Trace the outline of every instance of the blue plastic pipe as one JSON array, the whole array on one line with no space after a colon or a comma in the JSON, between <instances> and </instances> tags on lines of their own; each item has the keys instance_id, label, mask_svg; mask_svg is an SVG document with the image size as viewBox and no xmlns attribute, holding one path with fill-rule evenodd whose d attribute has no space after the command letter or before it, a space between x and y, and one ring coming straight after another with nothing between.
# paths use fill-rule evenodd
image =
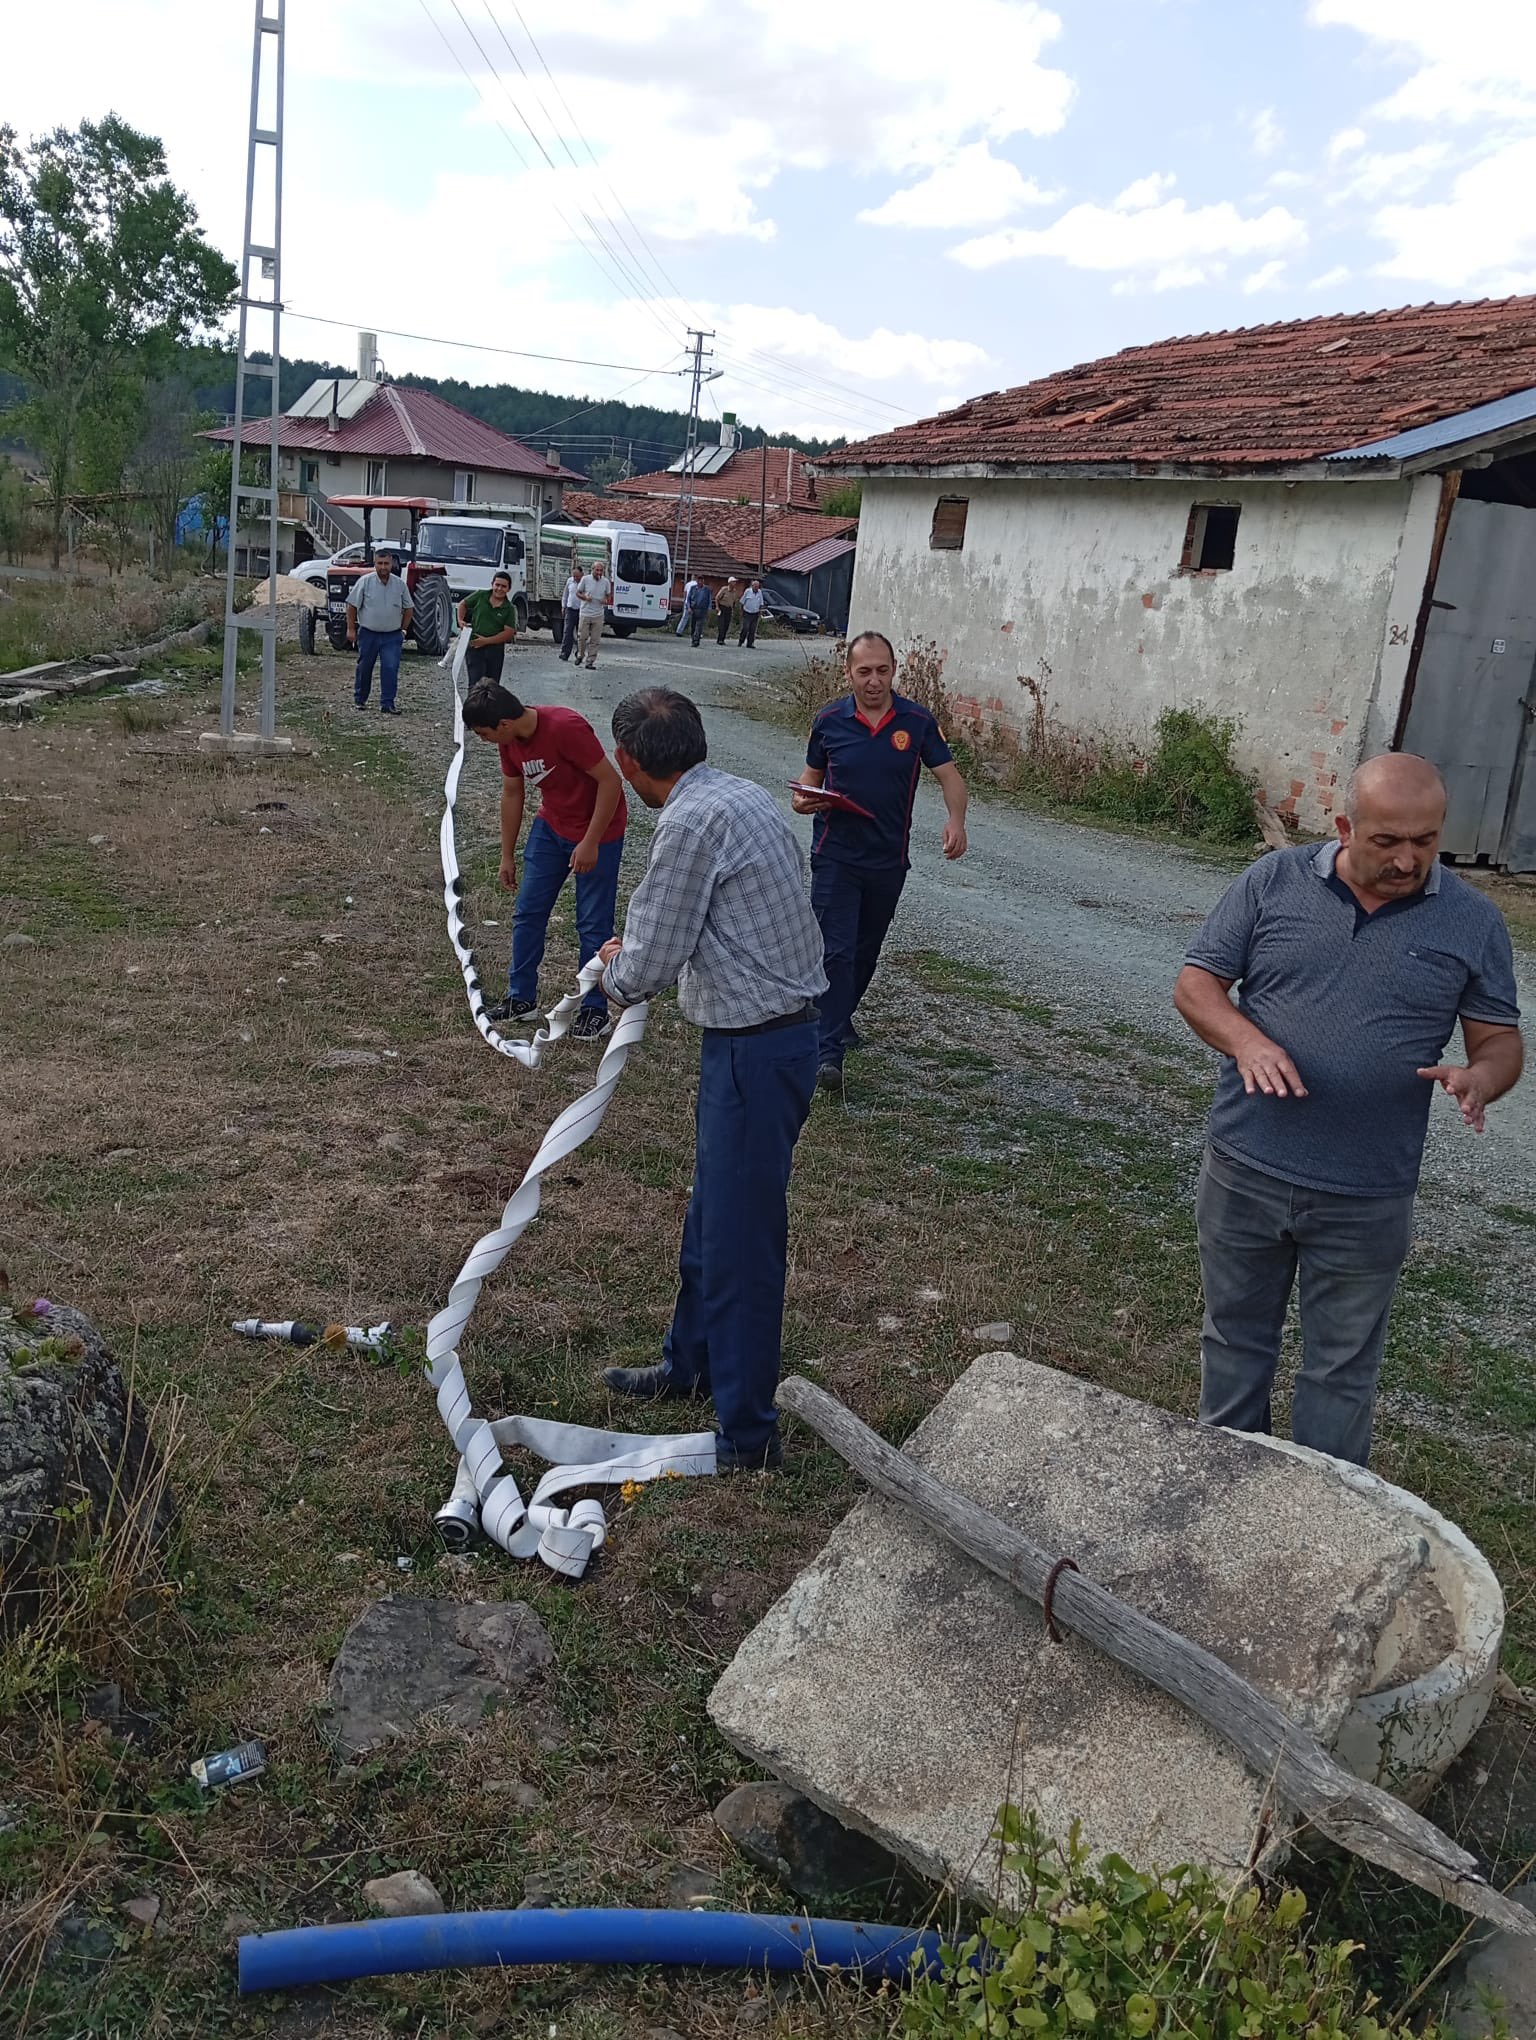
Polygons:
<instances>
[{"instance_id":1,"label":"blue plastic pipe","mask_svg":"<svg viewBox=\"0 0 1536 2040\"><path fill-rule=\"evenodd\" d=\"M565 1963L654 1964L798 1972L809 1966L860 1971L872 1979L905 1979L916 1957L923 1974L937 1969L940 1937L936 1932L858 1922L689 1910L576 1909L567 1911L531 1909L412 1917L294 1929L240 1938L239 1988L244 1993L454 1967L538 1965Z\"/></svg>"}]
</instances>

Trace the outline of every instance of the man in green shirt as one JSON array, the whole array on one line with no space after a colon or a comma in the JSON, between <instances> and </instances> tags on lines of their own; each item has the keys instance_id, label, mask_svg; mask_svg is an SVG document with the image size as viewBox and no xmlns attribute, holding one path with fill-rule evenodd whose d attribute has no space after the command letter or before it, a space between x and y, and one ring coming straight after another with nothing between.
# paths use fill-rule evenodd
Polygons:
<instances>
[{"instance_id":1,"label":"man in green shirt","mask_svg":"<svg viewBox=\"0 0 1536 2040\"><path fill-rule=\"evenodd\" d=\"M498 572L493 576L490 592L476 591L462 600L457 611L459 626L469 626L472 632L466 665L468 685L484 679L499 681L502 677L505 646L516 638L516 612L510 598L511 578L506 572Z\"/></svg>"}]
</instances>

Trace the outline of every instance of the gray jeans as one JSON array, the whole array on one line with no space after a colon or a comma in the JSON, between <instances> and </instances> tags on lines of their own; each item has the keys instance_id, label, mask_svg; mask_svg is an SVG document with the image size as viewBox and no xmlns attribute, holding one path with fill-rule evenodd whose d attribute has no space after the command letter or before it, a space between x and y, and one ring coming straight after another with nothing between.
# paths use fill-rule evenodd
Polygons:
<instances>
[{"instance_id":1,"label":"gray jeans","mask_svg":"<svg viewBox=\"0 0 1536 2040\"><path fill-rule=\"evenodd\" d=\"M1352 1197L1307 1189L1264 1174L1207 1146L1197 1193L1198 1241L1205 1298L1200 1421L1251 1432L1271 1431L1270 1401L1289 1296L1299 1273L1303 1360L1292 1397L1292 1438L1297 1442L1362 1465L1368 1461L1377 1381L1397 1279L1413 1238L1413 1196Z\"/></svg>"}]
</instances>

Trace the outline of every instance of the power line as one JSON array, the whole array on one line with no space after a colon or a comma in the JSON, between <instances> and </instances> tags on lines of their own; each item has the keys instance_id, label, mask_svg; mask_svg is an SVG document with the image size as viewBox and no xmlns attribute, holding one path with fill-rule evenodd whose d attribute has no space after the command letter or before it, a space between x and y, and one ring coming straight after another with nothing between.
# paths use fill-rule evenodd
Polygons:
<instances>
[{"instance_id":1,"label":"power line","mask_svg":"<svg viewBox=\"0 0 1536 2040\"><path fill-rule=\"evenodd\" d=\"M682 375L690 373L690 367L655 367L642 369L636 364L625 364L496 346L453 337L430 335L371 324L368 329L386 337L397 338L503 356L614 370L622 372L639 370L641 378L653 375ZM285 316L345 330L355 329L358 323L355 318L341 319L319 315L301 313L284 306Z\"/></svg>"}]
</instances>

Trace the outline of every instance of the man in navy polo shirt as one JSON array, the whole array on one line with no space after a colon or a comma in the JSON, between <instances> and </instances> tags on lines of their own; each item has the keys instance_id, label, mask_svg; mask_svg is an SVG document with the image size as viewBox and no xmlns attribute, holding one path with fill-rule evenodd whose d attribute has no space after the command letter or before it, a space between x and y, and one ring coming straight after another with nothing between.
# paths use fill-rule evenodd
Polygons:
<instances>
[{"instance_id":1,"label":"man in navy polo shirt","mask_svg":"<svg viewBox=\"0 0 1536 2040\"><path fill-rule=\"evenodd\" d=\"M941 787L947 812L942 842L944 857L953 860L966 854L967 790L938 724L925 708L893 691L897 660L888 638L868 631L852 639L845 660L851 692L821 709L812 726L801 790L791 796L795 812L816 815L811 854L811 900L822 933L829 988L821 1000L818 1087L840 1091L845 1052L859 1043L851 1020L871 981L908 871L911 818L921 767L928 766ZM867 817L837 810L815 790L824 786L870 811Z\"/></svg>"},{"instance_id":2,"label":"man in navy polo shirt","mask_svg":"<svg viewBox=\"0 0 1536 2040\"><path fill-rule=\"evenodd\" d=\"M1290 1292L1299 1272L1303 1359L1291 1402L1295 1441L1363 1465L1369 1457L1376 1386L1396 1282L1412 1241L1414 1201L1434 1086L1450 1094L1469 1129L1482 1132L1486 1107L1516 1084L1524 1062L1510 942L1502 917L1487 897L1436 861L1445 813L1445 785L1430 762L1404 753L1371 758L1351 777L1335 843L1289 848L1253 864L1224 895L1195 939L1175 987L1175 1006L1194 1032L1223 1055L1196 1205L1204 1300L1200 1420L1256 1433L1270 1430L1270 1397ZM1441 1061L1459 1019L1467 1062Z\"/></svg>"}]
</instances>

